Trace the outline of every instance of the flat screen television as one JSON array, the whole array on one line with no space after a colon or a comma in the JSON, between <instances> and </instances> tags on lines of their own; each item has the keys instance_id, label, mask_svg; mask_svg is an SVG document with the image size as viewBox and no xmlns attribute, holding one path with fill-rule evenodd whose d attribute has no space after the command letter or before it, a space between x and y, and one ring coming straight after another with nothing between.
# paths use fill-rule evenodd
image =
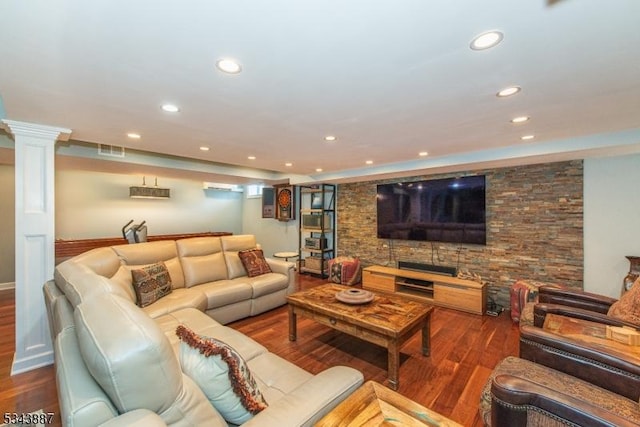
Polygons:
<instances>
[{"instance_id":1,"label":"flat screen television","mask_svg":"<svg viewBox=\"0 0 640 427\"><path fill-rule=\"evenodd\" d=\"M407 240L448 242L486 245L486 230L485 175L454 178L383 184L377 185L377 238Z\"/></svg>"}]
</instances>

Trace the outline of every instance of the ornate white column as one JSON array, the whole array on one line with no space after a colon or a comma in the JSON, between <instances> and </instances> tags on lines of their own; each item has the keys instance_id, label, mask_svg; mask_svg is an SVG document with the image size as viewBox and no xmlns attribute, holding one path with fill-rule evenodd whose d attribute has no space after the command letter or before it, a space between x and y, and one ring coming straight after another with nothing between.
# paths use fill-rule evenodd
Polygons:
<instances>
[{"instance_id":1,"label":"ornate white column","mask_svg":"<svg viewBox=\"0 0 640 427\"><path fill-rule=\"evenodd\" d=\"M8 120L2 120L4 128L14 135L15 145L15 311L15 330L16 350L12 367L12 375L53 363L53 353L42 289L44 283L53 278L55 259L55 185L54 165L55 144L58 139L67 140L72 130Z\"/></svg>"}]
</instances>

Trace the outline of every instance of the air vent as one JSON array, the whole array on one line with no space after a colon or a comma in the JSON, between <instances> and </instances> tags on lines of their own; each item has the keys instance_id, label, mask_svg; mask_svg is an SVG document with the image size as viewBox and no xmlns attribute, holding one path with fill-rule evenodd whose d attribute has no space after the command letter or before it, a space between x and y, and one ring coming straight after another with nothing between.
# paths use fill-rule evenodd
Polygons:
<instances>
[{"instance_id":1,"label":"air vent","mask_svg":"<svg viewBox=\"0 0 640 427\"><path fill-rule=\"evenodd\" d=\"M125 148L120 146L109 145L103 144L98 144L98 154L104 156L117 157L121 158L125 156Z\"/></svg>"},{"instance_id":2,"label":"air vent","mask_svg":"<svg viewBox=\"0 0 640 427\"><path fill-rule=\"evenodd\" d=\"M207 182L203 182L203 188L206 190L228 191L237 192L243 192L243 187L240 185L221 183Z\"/></svg>"}]
</instances>

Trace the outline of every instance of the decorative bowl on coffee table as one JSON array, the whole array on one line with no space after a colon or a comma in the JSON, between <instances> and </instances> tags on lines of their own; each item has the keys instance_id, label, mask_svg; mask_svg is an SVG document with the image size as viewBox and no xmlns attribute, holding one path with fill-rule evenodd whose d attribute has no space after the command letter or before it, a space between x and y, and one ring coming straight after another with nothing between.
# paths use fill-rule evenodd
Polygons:
<instances>
[{"instance_id":1,"label":"decorative bowl on coffee table","mask_svg":"<svg viewBox=\"0 0 640 427\"><path fill-rule=\"evenodd\" d=\"M370 302L374 299L374 295L372 292L360 289L347 289L336 293L336 299L341 302L349 304L365 304Z\"/></svg>"}]
</instances>

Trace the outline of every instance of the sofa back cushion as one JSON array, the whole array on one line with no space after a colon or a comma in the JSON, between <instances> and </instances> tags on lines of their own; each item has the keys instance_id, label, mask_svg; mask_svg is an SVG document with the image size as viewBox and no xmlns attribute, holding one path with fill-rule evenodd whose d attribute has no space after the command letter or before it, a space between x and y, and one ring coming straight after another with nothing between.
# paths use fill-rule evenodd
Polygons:
<instances>
[{"instance_id":1,"label":"sofa back cushion","mask_svg":"<svg viewBox=\"0 0 640 427\"><path fill-rule=\"evenodd\" d=\"M183 270L179 259L175 241L171 240L159 241L113 246L112 248L124 265L127 271L126 274L131 284L131 275L130 271L133 269L139 269L152 264L162 261L167 268L171 277L172 285L172 289L181 288L185 286Z\"/></svg>"},{"instance_id":2,"label":"sofa back cushion","mask_svg":"<svg viewBox=\"0 0 640 427\"><path fill-rule=\"evenodd\" d=\"M228 273L230 279L247 275L245 268L238 254L239 251L253 249L257 247L256 241L254 235L233 235L229 236L224 236L220 237Z\"/></svg>"},{"instance_id":3,"label":"sofa back cushion","mask_svg":"<svg viewBox=\"0 0 640 427\"><path fill-rule=\"evenodd\" d=\"M196 285L213 281L227 279L227 270L221 244L219 237L197 237L177 240L176 243L177 250L181 260L185 281L185 286L190 287Z\"/></svg>"},{"instance_id":4,"label":"sofa back cushion","mask_svg":"<svg viewBox=\"0 0 640 427\"><path fill-rule=\"evenodd\" d=\"M224 421L211 405L200 389L182 373L178 359L167 337L156 323L132 302L112 294L100 294L86 300L76 308L74 315L79 346L83 361L91 375L109 397L120 414L137 409L146 409L159 414L168 425L179 423L186 425L224 425Z\"/></svg>"},{"instance_id":5,"label":"sofa back cushion","mask_svg":"<svg viewBox=\"0 0 640 427\"><path fill-rule=\"evenodd\" d=\"M180 367L170 344L158 325L131 302L110 294L102 294L89 299L77 306L74 315L78 339L83 359L94 379L110 397L120 413L139 408L146 408L156 412L161 412L169 406L180 391L182 380Z\"/></svg>"},{"instance_id":6,"label":"sofa back cushion","mask_svg":"<svg viewBox=\"0 0 640 427\"><path fill-rule=\"evenodd\" d=\"M78 269L75 273L71 274L66 282L63 290L67 299L74 308L81 304L84 301L96 295L103 294L115 294L130 301L134 301L132 295L124 289L114 280L98 275L87 269Z\"/></svg>"}]
</instances>

